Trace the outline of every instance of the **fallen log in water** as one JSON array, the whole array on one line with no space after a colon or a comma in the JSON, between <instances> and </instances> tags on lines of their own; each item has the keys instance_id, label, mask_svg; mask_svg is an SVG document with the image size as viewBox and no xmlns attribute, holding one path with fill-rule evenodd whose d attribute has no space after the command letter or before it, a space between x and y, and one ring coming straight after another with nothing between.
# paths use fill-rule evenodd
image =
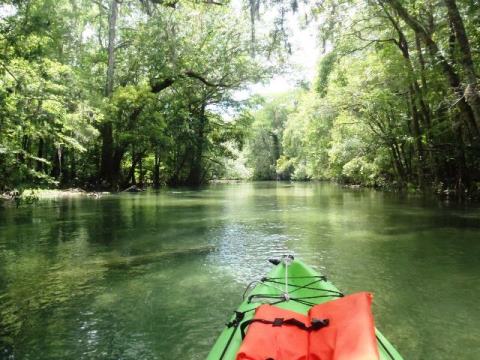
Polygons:
<instances>
[{"instance_id":1,"label":"fallen log in water","mask_svg":"<svg viewBox=\"0 0 480 360\"><path fill-rule=\"evenodd\" d=\"M165 250L139 255L114 257L95 260L94 263L112 269L118 269L134 267L160 261L168 257L205 254L215 250L216 247L212 245L205 245L203 246L198 246L181 249Z\"/></svg>"},{"instance_id":2,"label":"fallen log in water","mask_svg":"<svg viewBox=\"0 0 480 360\"><path fill-rule=\"evenodd\" d=\"M123 190L122 192L129 192L133 193L142 192L145 190L134 185L131 186Z\"/></svg>"}]
</instances>

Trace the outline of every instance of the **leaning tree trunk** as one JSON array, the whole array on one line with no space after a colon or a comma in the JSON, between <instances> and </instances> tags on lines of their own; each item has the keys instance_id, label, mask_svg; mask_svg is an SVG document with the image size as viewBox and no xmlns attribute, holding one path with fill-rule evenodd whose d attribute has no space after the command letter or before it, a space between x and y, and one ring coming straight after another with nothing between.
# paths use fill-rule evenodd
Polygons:
<instances>
[{"instance_id":1,"label":"leaning tree trunk","mask_svg":"<svg viewBox=\"0 0 480 360\"><path fill-rule=\"evenodd\" d=\"M424 174L424 154L422 140L422 136L419 119L419 113L415 103L414 88L411 84L409 91L409 95L408 97L412 123L412 131L414 139L414 147L416 158L417 178L419 188L423 188Z\"/></svg>"},{"instance_id":2,"label":"leaning tree trunk","mask_svg":"<svg viewBox=\"0 0 480 360\"><path fill-rule=\"evenodd\" d=\"M464 92L465 99L472 109L473 114L475 118L476 125L480 124L480 97L474 63L472 57L470 45L466 30L455 0L443 0L448 10L448 15L452 28L453 28L460 52L460 62L462 65L467 82L467 85Z\"/></svg>"},{"instance_id":3,"label":"leaning tree trunk","mask_svg":"<svg viewBox=\"0 0 480 360\"><path fill-rule=\"evenodd\" d=\"M392 142L389 146L393 159L393 163L395 166L395 171L397 175L397 179L399 180L400 186L402 188L405 182L405 171L402 163L401 160L398 155L396 149Z\"/></svg>"},{"instance_id":4,"label":"leaning tree trunk","mask_svg":"<svg viewBox=\"0 0 480 360\"><path fill-rule=\"evenodd\" d=\"M392 24L398 33L399 39L396 43L405 61L405 63L412 79L409 87L408 96L408 104L411 120L411 131L414 138L414 149L416 161L417 177L417 181L420 188L423 188L424 180L424 154L422 140L422 131L420 123L420 114L416 102L419 101L421 108L422 106L423 98L417 81L414 67L411 60L408 42L405 35L397 21L388 12L384 7L384 11Z\"/></svg>"},{"instance_id":5,"label":"leaning tree trunk","mask_svg":"<svg viewBox=\"0 0 480 360\"><path fill-rule=\"evenodd\" d=\"M439 65L447 78L453 91L458 94L458 91L461 87L460 77L453 67L442 54L437 44L432 37L418 20L413 17L402 5L399 0L385 0L397 13L405 22L425 43L430 54ZM463 96L463 94L459 94L460 96L457 105L462 115L462 119L474 134L474 137L480 138L480 132L472 109Z\"/></svg>"}]
</instances>

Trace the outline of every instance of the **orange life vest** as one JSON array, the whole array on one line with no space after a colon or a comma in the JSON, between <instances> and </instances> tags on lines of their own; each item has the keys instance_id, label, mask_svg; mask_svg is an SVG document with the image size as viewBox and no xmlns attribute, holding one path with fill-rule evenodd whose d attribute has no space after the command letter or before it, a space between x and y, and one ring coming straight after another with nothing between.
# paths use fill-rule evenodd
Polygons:
<instances>
[{"instance_id":1,"label":"orange life vest","mask_svg":"<svg viewBox=\"0 0 480 360\"><path fill-rule=\"evenodd\" d=\"M308 316L269 305L262 305L257 308L253 320L250 324L244 340L237 354L236 360L378 360L379 356L371 307L372 296L370 293L362 292L314 306L310 310ZM328 325L320 328L313 326L324 319L328 319Z\"/></svg>"},{"instance_id":2,"label":"orange life vest","mask_svg":"<svg viewBox=\"0 0 480 360\"><path fill-rule=\"evenodd\" d=\"M329 319L329 326L317 332L315 331L310 332L309 355L309 360L374 360L379 359L378 347L375 334L375 330L373 316L371 310L372 294L365 292L361 292L321 304L315 306L310 309L309 314L310 318L325 318Z\"/></svg>"},{"instance_id":3,"label":"orange life vest","mask_svg":"<svg viewBox=\"0 0 480 360\"><path fill-rule=\"evenodd\" d=\"M237 354L236 360L265 360L269 359L276 360L280 359L297 360L307 360L308 338L308 332L297 327L289 325L273 326L273 324L264 324L260 322L254 322L250 324L244 340ZM258 319L273 322L277 319L295 319L309 327L309 320L307 316L291 311L268 305L261 305L255 311L254 319Z\"/></svg>"}]
</instances>

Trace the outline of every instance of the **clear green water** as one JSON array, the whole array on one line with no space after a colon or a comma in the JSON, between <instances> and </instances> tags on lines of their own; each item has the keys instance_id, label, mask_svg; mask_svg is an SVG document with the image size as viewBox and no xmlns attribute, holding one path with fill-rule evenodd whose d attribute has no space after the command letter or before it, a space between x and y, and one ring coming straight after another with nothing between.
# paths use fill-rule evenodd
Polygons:
<instances>
[{"instance_id":1,"label":"clear green water","mask_svg":"<svg viewBox=\"0 0 480 360\"><path fill-rule=\"evenodd\" d=\"M375 313L377 325L407 359L479 359L480 352L480 208L408 198L366 190L346 190L330 184L255 183L212 186L201 191L163 190L159 193L115 195L98 199L72 199L44 202L34 207L0 209L0 358L10 359L203 359L232 311L240 301L244 286L251 280L261 277L268 269L267 258L291 252L327 275L344 292L368 290L375 294Z\"/></svg>"}]
</instances>

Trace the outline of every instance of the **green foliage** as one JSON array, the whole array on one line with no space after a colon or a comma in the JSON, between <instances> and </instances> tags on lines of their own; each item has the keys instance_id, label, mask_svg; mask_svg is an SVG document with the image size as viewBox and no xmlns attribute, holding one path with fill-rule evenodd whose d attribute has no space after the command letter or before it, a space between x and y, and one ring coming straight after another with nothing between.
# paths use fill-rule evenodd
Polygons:
<instances>
[{"instance_id":1,"label":"green foliage","mask_svg":"<svg viewBox=\"0 0 480 360\"><path fill-rule=\"evenodd\" d=\"M316 81L315 82L315 89L321 97L324 97L327 93L329 79L330 75L334 69L335 63L337 59L337 56L335 52L330 52L321 58L319 65L319 69Z\"/></svg>"},{"instance_id":2,"label":"green foliage","mask_svg":"<svg viewBox=\"0 0 480 360\"><path fill-rule=\"evenodd\" d=\"M282 151L276 164L278 172L293 180L314 179L331 179L342 182L392 188L416 189L425 187L454 189L460 197L476 190L475 183L480 177L478 138L480 137L480 99L477 75L480 61L476 45L479 38L479 20L472 14L480 9L475 5L454 1L444 2L433 8L425 2L388 0L380 3L329 1L310 8L311 14L322 16L321 39L327 52L320 60L313 89L297 97L297 109L289 115L286 123L276 130L283 133ZM270 155L254 151L263 162ZM275 131L267 128L264 132Z\"/></svg>"},{"instance_id":3,"label":"green foliage","mask_svg":"<svg viewBox=\"0 0 480 360\"><path fill-rule=\"evenodd\" d=\"M61 176L57 172L54 157L59 162L66 151L84 152L89 142L97 133L94 125L99 117L98 110L92 109L78 87L80 80L73 66L64 62L60 59L66 55L61 47L61 40L68 24L67 17L56 17L63 8L52 1L38 1L28 7L18 6L16 15L3 19L0 23L3 35L0 39L0 46L3 50L3 57L0 61L0 89L1 146L0 163L0 188L22 188L31 184L46 185L56 185Z\"/></svg>"},{"instance_id":4,"label":"green foliage","mask_svg":"<svg viewBox=\"0 0 480 360\"><path fill-rule=\"evenodd\" d=\"M479 54L477 46L480 38L477 4L453 1L445 2L434 8L420 1L406 2L387 0L379 3L339 1L305 5L311 16L322 16L320 40L326 52L319 61L318 72L311 90L304 84L297 91L276 96L262 103L252 98L248 104L236 100L235 93L246 85L267 79L283 65L289 44L282 18L275 20L273 31L252 32L247 16L239 16L230 5L218 6L209 2L183 1L173 4L161 2L100 0L93 3L81 0L8 1L11 11L0 19L0 190L37 186L123 187L132 184L198 185L215 177L297 180L330 179L342 182L375 186L422 188L426 185L454 188L461 194L473 190L480 177L480 96L478 92ZM288 8L283 2L276 2L281 14Z\"/></svg>"},{"instance_id":5,"label":"green foliage","mask_svg":"<svg viewBox=\"0 0 480 360\"><path fill-rule=\"evenodd\" d=\"M254 114L254 121L250 130L247 151L247 165L252 168L252 178L258 180L265 180L281 178L288 178L288 172L284 172L280 167L277 172L277 164L283 151L282 145L285 127L288 117L296 109L295 100L295 94L283 94L275 97L263 105L261 109Z\"/></svg>"},{"instance_id":6,"label":"green foliage","mask_svg":"<svg viewBox=\"0 0 480 360\"><path fill-rule=\"evenodd\" d=\"M0 16L0 190L37 186L121 187L138 181L142 184L198 184L222 173L224 164L238 155L247 128L244 115L232 120L224 120L222 114L234 111L241 114L243 105L233 99L232 93L246 84L267 78L275 69L271 62L267 65L261 59L266 57L267 43L260 35L254 46L257 57L252 57L248 23L232 11L231 7L184 1L171 7L151 2L117 2L118 12L115 23L111 17L112 1L103 0L93 3L80 0L40 0L10 3L10 16ZM113 92L106 93L108 59L112 60ZM113 56L107 50L110 31L115 31Z\"/></svg>"}]
</instances>

